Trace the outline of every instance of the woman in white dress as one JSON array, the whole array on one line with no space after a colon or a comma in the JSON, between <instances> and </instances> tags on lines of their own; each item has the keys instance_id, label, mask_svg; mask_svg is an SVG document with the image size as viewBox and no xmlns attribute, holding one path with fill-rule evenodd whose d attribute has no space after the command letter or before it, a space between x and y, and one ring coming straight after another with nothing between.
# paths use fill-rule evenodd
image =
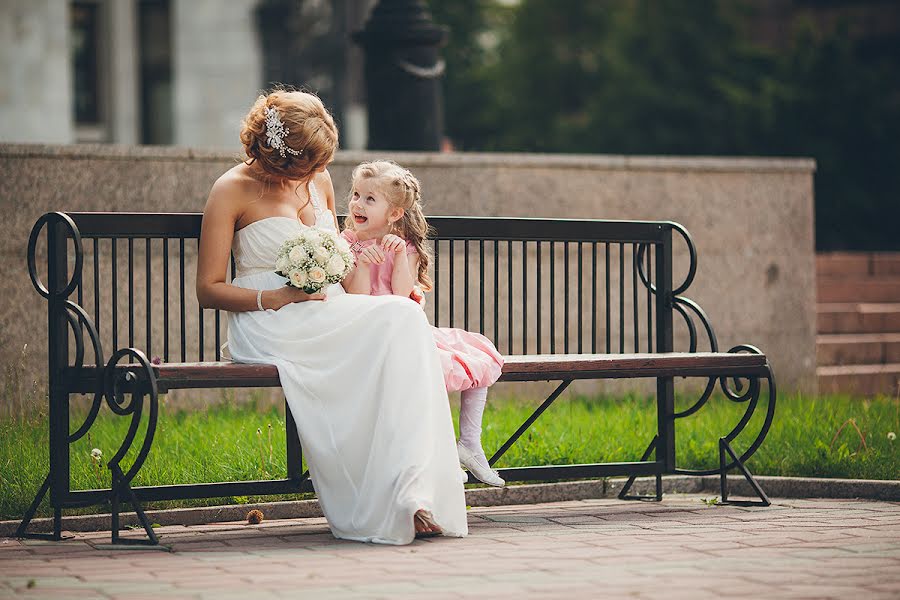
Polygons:
<instances>
[{"instance_id":1,"label":"woman in white dress","mask_svg":"<svg viewBox=\"0 0 900 600\"><path fill-rule=\"evenodd\" d=\"M295 421L314 487L333 534L338 538L392 544L408 544L414 537L439 534L461 537L467 534L464 493L452 425L438 354L425 315L414 301L392 296L376 297L346 294L340 284L329 287L324 294L309 295L285 284L285 279L274 272L275 255L282 242L308 225L336 230L333 187L327 169L337 147L337 131L332 118L317 97L303 92L276 91L259 98L244 120L241 136L248 160L227 171L213 185L204 211L197 274L197 295L201 306L229 311L228 352L238 362L274 364ZM231 252L237 269L231 284L225 281Z\"/></svg>"}]
</instances>

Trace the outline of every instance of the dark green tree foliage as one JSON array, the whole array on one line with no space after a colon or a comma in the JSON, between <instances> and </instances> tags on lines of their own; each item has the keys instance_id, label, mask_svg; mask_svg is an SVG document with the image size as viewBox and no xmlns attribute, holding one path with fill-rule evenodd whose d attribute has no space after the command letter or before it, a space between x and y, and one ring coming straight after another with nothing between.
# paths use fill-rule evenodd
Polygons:
<instances>
[{"instance_id":1,"label":"dark green tree foliage","mask_svg":"<svg viewBox=\"0 0 900 600\"><path fill-rule=\"evenodd\" d=\"M496 50L501 36L508 29L508 22L514 11L490 0L439 0L431 3L431 11L435 22L448 27L450 31L448 43L442 52L448 68L444 77L445 127L447 136L451 138L459 150L474 150L485 149L482 141L503 134L504 124L498 117L494 95L499 83L497 79L499 57Z\"/></svg>"},{"instance_id":2,"label":"dark green tree foliage","mask_svg":"<svg viewBox=\"0 0 900 600\"><path fill-rule=\"evenodd\" d=\"M447 131L458 147L466 150L593 153L810 156L816 159L817 246L821 249L900 249L900 137L900 25L876 47L848 34L846 27L825 33L801 22L791 44L780 52L753 43L746 30L755 3L730 0L644 0L574 1L525 0L513 5L486 0L430 0L435 20L452 28L445 54L449 67L445 83Z\"/></svg>"},{"instance_id":3,"label":"dark green tree foliage","mask_svg":"<svg viewBox=\"0 0 900 600\"><path fill-rule=\"evenodd\" d=\"M764 123L765 143L749 148L752 153L813 156L817 162L816 185L816 228L818 249L900 250L900 72L897 61L900 57L900 45L887 55L867 57L864 45L851 43L846 35L839 33L819 41L809 28L799 34L790 53L778 57L776 79L780 84L772 89L766 99L770 104L769 123Z\"/></svg>"}]
</instances>

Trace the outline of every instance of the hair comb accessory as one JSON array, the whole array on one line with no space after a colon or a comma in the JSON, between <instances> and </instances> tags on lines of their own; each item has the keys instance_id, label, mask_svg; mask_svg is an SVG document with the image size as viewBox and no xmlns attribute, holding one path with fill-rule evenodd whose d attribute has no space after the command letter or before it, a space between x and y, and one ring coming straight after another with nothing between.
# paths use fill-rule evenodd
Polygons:
<instances>
[{"instance_id":1,"label":"hair comb accessory","mask_svg":"<svg viewBox=\"0 0 900 600\"><path fill-rule=\"evenodd\" d=\"M290 130L285 127L276 109L267 106L265 109L266 120L265 118L267 143L272 148L278 150L282 157L286 156L286 152L298 157L302 152L289 147L284 140Z\"/></svg>"}]
</instances>

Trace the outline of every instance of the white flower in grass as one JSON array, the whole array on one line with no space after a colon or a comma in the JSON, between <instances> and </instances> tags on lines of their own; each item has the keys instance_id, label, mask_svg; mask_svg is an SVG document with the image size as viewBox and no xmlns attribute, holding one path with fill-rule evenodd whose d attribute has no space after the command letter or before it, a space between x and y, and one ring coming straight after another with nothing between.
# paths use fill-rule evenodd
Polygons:
<instances>
[{"instance_id":1,"label":"white flower in grass","mask_svg":"<svg viewBox=\"0 0 900 600\"><path fill-rule=\"evenodd\" d=\"M98 448L94 448L91 452L91 457L93 461L98 462L102 459L102 451Z\"/></svg>"},{"instance_id":2,"label":"white flower in grass","mask_svg":"<svg viewBox=\"0 0 900 600\"><path fill-rule=\"evenodd\" d=\"M320 267L316 266L309 270L308 276L310 281L314 283L323 283L326 279L327 275L324 269Z\"/></svg>"},{"instance_id":3,"label":"white flower in grass","mask_svg":"<svg viewBox=\"0 0 900 600\"><path fill-rule=\"evenodd\" d=\"M887 435L888 440L893 441L897 438L895 437L897 437L895 432L888 432Z\"/></svg>"},{"instance_id":4,"label":"white flower in grass","mask_svg":"<svg viewBox=\"0 0 900 600\"><path fill-rule=\"evenodd\" d=\"M289 277L292 285L298 288L302 288L306 285L307 281L307 274L302 270L297 269L290 272Z\"/></svg>"},{"instance_id":5,"label":"white flower in grass","mask_svg":"<svg viewBox=\"0 0 900 600\"><path fill-rule=\"evenodd\" d=\"M329 275L336 276L342 274L346 268L346 264L343 258L339 255L333 255L328 261L326 265L326 270Z\"/></svg>"}]
</instances>

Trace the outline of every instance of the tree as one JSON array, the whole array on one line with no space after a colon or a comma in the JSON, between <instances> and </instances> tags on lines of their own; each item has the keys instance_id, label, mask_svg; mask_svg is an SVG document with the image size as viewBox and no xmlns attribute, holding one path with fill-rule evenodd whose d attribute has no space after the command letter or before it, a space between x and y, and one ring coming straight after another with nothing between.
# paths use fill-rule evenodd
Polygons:
<instances>
[{"instance_id":1,"label":"tree","mask_svg":"<svg viewBox=\"0 0 900 600\"><path fill-rule=\"evenodd\" d=\"M868 39L850 35L847 25L828 31L801 21L792 42L784 49L753 43L747 25L754 17L755 3L729 0L621 0L602 2L524 0L510 7L485 0L432 0L435 17L452 29L447 55L447 130L461 148L477 150L604 153L810 156L816 159L817 246L821 249L900 249L900 237L893 232L900 217L900 62L900 28L874 46Z\"/></svg>"}]
</instances>

